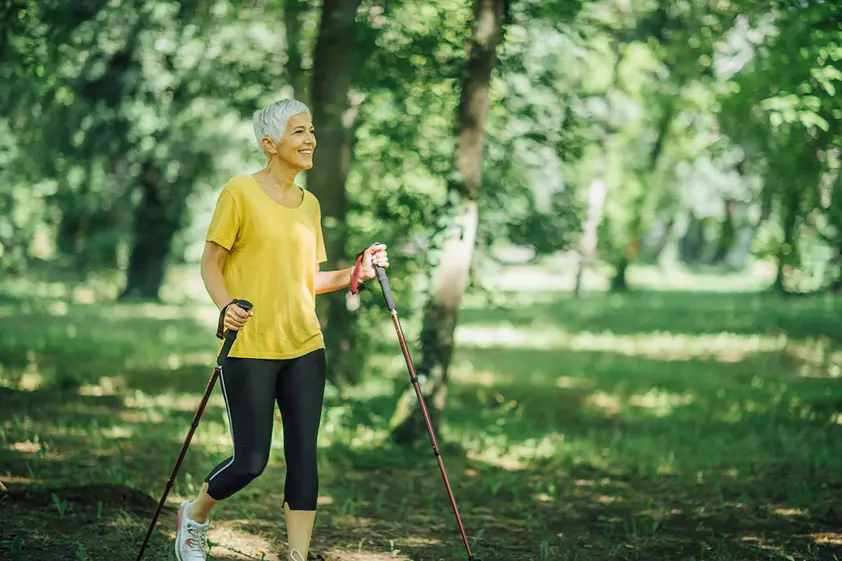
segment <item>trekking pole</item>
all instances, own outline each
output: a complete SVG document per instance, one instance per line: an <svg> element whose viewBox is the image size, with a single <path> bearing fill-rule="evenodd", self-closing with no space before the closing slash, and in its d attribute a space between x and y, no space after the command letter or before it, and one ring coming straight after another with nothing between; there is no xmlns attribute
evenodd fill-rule
<svg viewBox="0 0 842 561"><path fill-rule="evenodd" d="M390 311L395 329L398 336L410 377L410 380L414 387L416 394L438 465L446 487L454 514L468 555L468 561L479 561L472 554L468 540L457 506L438 445L413 364L401 326L393 297L391 292L387 275L383 267L375 266L375 271L387 305Z"/></svg>
<svg viewBox="0 0 842 561"><path fill-rule="evenodd" d="M166 486L137 557L137 561L140 561L171 489L204 410L232 346L237 337L238 331L229 329L222 334L223 345L217 358L217 362L195 415L190 429ZM236 304L247 312L252 308L252 304L245 300L236 300L231 303ZM227 305L220 313L220 326L218 334L219 337Z"/></svg>

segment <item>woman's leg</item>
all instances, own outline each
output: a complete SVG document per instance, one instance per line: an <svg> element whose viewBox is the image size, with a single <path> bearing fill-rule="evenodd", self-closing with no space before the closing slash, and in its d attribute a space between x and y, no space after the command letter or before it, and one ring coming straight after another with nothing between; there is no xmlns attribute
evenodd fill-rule
<svg viewBox="0 0 842 561"><path fill-rule="evenodd" d="M320 349L290 362L277 378L277 399L283 422L284 450L287 469L284 491L284 505L290 549L290 559L303 561L307 559L315 518L319 487L317 463L317 442L321 417L325 385L325 351Z"/></svg>
<svg viewBox="0 0 842 561"><path fill-rule="evenodd" d="M203 523L207 520L213 507L220 501L236 493L261 474L268 461L271 443L276 379L282 363L278 361L255 359L229 358L220 376L220 382L229 417L231 431L233 452L232 456L221 462L209 473L199 494L187 515L196 522Z"/></svg>

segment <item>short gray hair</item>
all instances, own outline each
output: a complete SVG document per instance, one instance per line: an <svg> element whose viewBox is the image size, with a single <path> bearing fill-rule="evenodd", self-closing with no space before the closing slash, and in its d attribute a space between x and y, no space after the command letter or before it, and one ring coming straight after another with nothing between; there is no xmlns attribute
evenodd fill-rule
<svg viewBox="0 0 842 561"><path fill-rule="evenodd" d="M258 110L253 113L253 124L255 136L259 146L262 148L261 140L265 137L269 137L277 142L279 141L285 129L288 119L292 116L303 113L310 113L309 108L303 102L293 99L285 99L276 102L262 109Z"/></svg>

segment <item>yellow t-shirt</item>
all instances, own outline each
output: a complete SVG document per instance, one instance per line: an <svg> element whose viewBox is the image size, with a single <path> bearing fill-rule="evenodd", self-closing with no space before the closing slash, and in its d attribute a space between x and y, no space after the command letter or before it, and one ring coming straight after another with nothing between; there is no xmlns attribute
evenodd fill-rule
<svg viewBox="0 0 842 561"><path fill-rule="evenodd" d="M230 251L222 272L231 298L245 299L253 304L253 314L239 334L228 355L232 357L275 359L295 358L324 347L324 339L315 309L315 272L318 264L327 260L321 225L321 213L318 199L306 189L300 207L293 209L279 205L266 194L251 175L232 177L224 186L218 198L206 238Z"/></svg>

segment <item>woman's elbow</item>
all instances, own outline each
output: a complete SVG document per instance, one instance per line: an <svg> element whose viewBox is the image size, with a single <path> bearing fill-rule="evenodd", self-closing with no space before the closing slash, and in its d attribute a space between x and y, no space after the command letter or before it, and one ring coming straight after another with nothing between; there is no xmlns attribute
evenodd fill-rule
<svg viewBox="0 0 842 561"><path fill-rule="evenodd" d="M211 242L207 242L201 260L200 268L202 278L207 281L211 277L222 273L223 268L227 255L227 250Z"/></svg>

